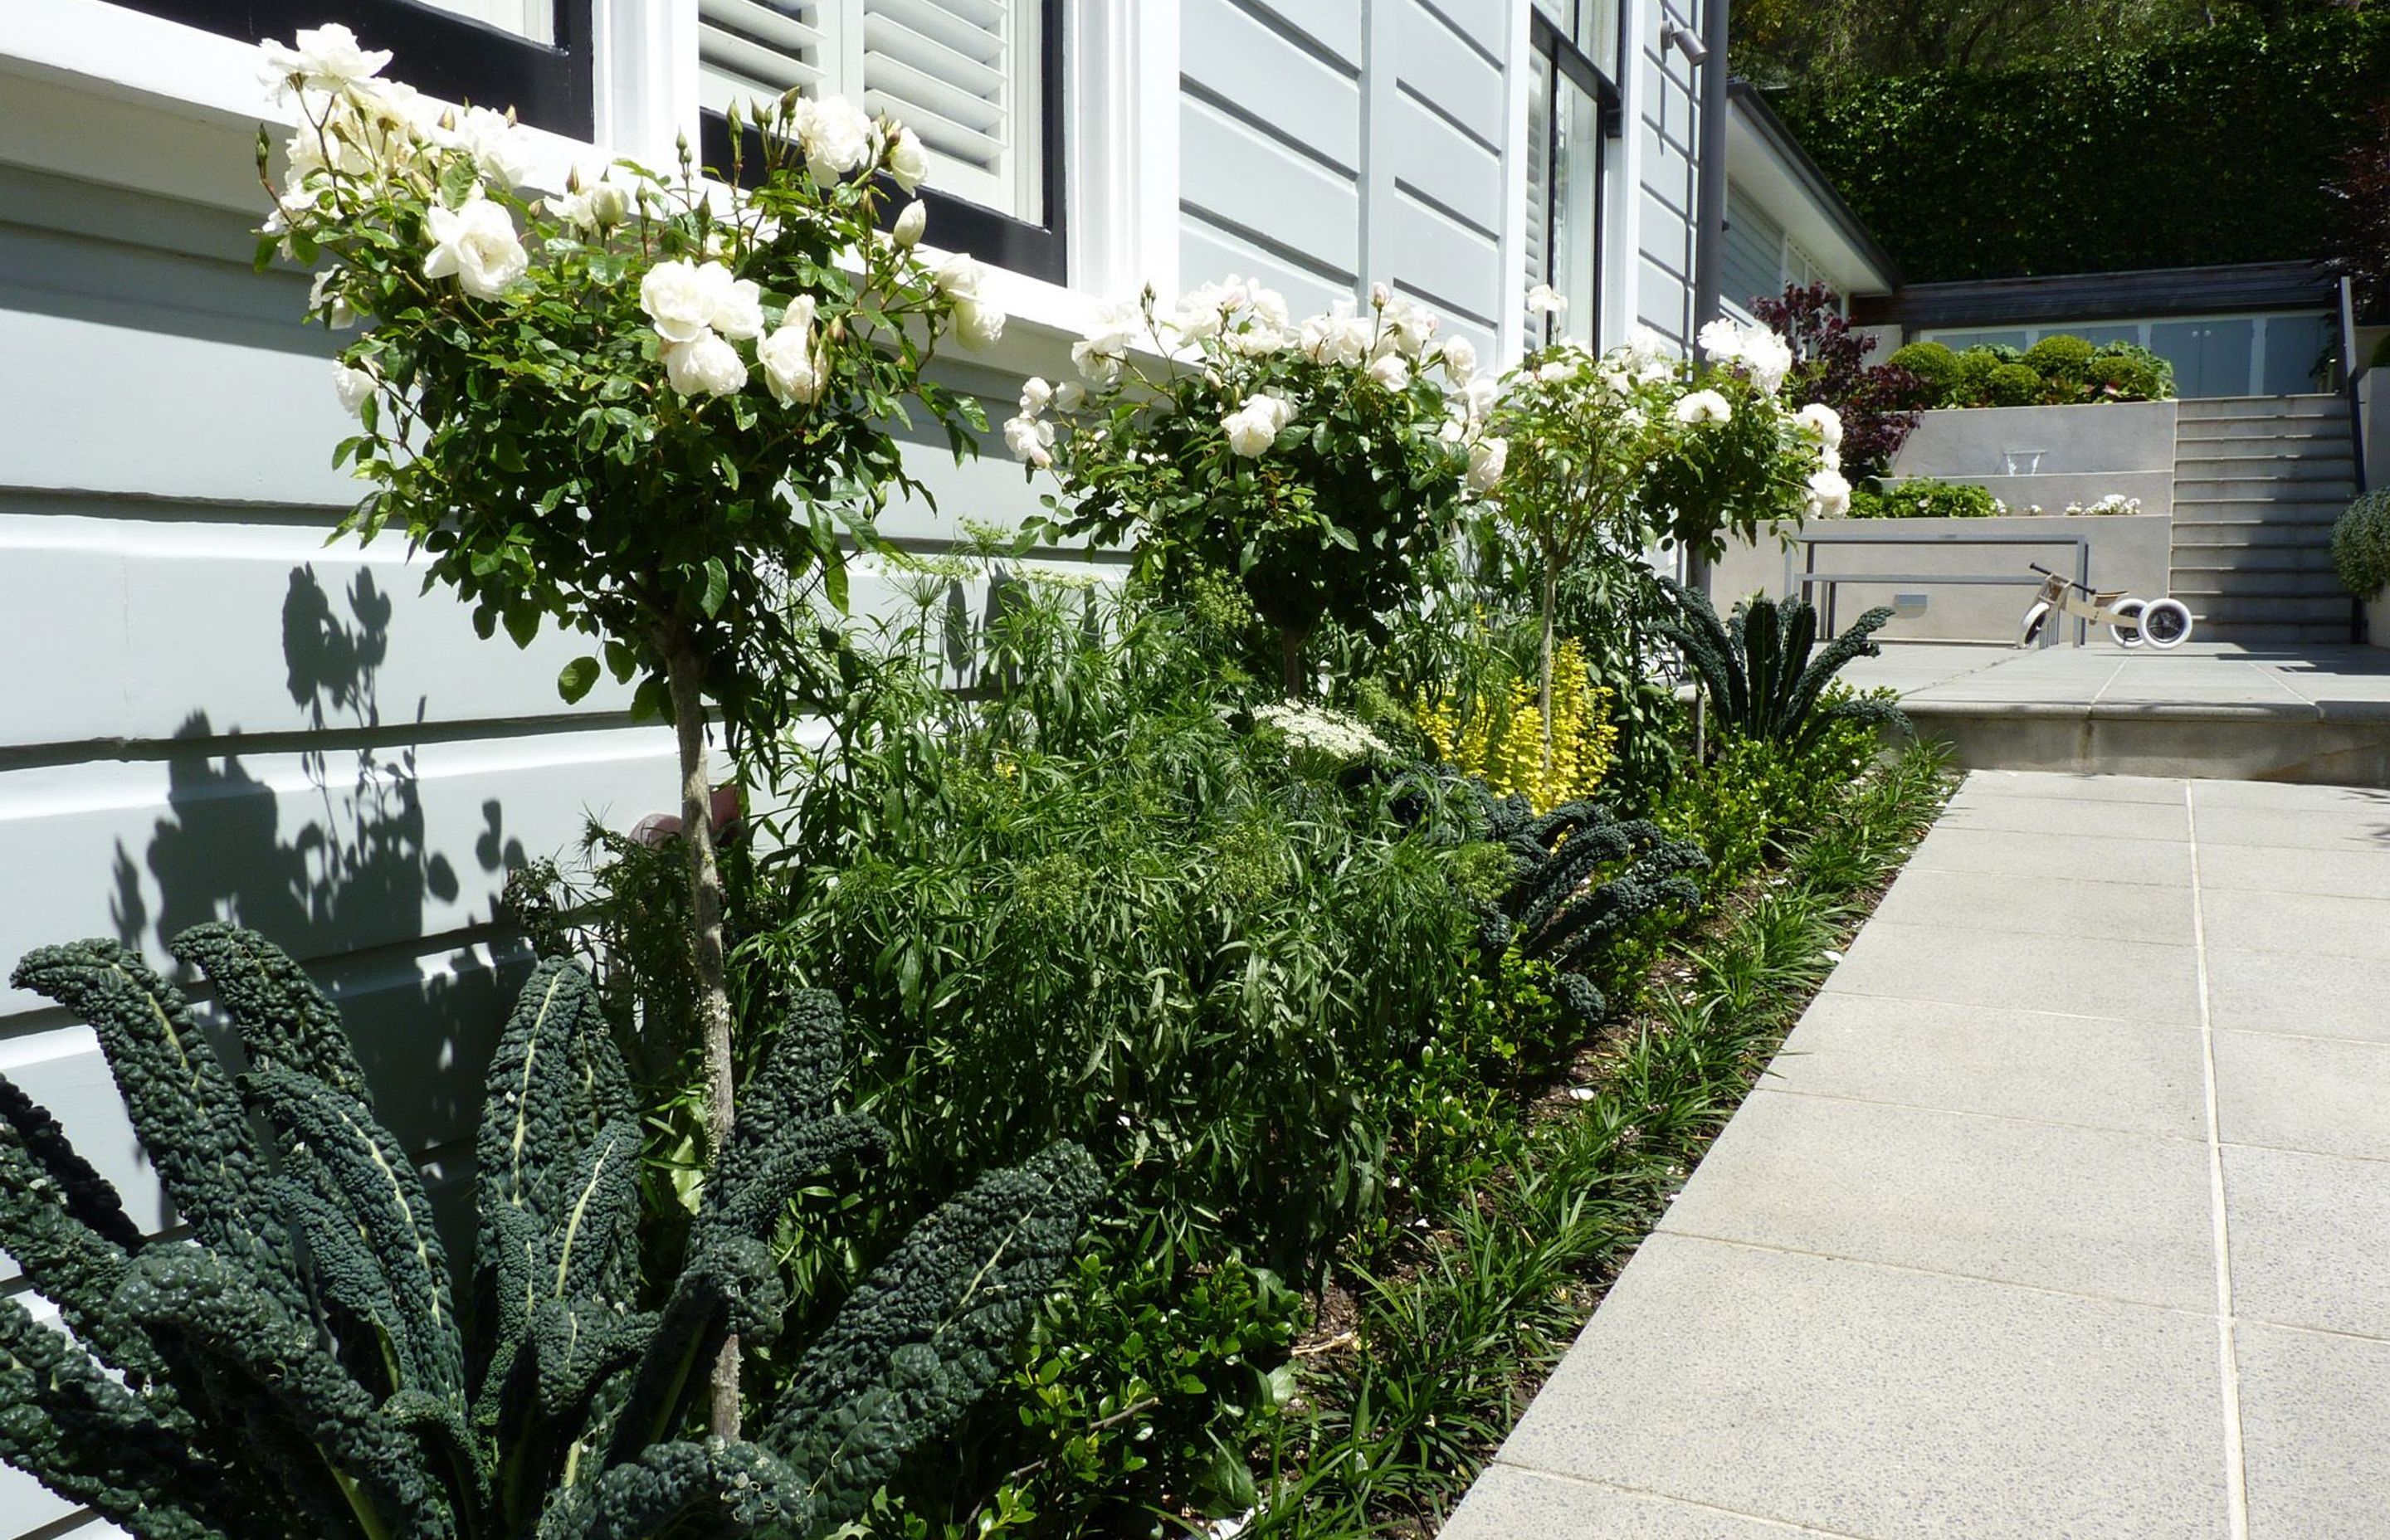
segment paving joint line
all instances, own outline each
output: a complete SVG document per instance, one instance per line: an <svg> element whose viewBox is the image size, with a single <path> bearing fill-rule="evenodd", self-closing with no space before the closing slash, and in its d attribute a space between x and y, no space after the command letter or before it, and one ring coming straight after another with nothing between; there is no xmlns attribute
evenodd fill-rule
<svg viewBox="0 0 2390 1540"><path fill-rule="evenodd" d="M1940 1006L1988 1011L2024 1011L2064 1019L2197 1029L2196 1021L2152 1019L2147 1016L2129 1017L2108 1014L2067 1012L1972 1000L1960 1000L1933 995L1880 992L1833 985L1830 975L1829 982L1812 1001L1832 996ZM2369 1041L2364 1039L2338 1039L2347 1041Z"/></svg>
<svg viewBox="0 0 2390 1540"><path fill-rule="evenodd" d="M1772 1084L1762 1081L1754 1090L1772 1095L1921 1112L2027 1126L2150 1139L2171 1144L2205 1145L2203 1136L2161 1133L2053 1118L1943 1106L1930 1103ZM2332 1153L2326 1151L2306 1151L2294 1147L2256 1146L2252 1148L2281 1149L2295 1153Z"/></svg>
<svg viewBox="0 0 2390 1540"><path fill-rule="evenodd" d="M1502 1465L1544 1479L1565 1484L1614 1493L1630 1497L1664 1502L1778 1528L1794 1534L1827 1537L1831 1540L1872 1540L1870 1536L1855 1531L1831 1530L1797 1521L1726 1507L1715 1503L1539 1466L1497 1455L1492 1464Z"/></svg>
<svg viewBox="0 0 2390 1540"><path fill-rule="evenodd" d="M2216 1316L2229 1529L2232 1540L2248 1540L2249 1525L2245 1452L2234 1328L2234 1299L2231 1275L2229 1226L2225 1179L2197 830L2197 812L2191 788L2185 787L2184 806L2191 831L2190 847L2197 1013L2201 1039L2209 1161L2212 1242L2216 1273Z"/></svg>

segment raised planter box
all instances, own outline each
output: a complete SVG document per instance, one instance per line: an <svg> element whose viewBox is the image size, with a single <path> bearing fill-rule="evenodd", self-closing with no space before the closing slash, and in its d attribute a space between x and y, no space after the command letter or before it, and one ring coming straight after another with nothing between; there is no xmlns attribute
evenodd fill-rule
<svg viewBox="0 0 2390 1540"><path fill-rule="evenodd" d="M2095 587L2123 589L2148 597L2165 594L2169 579L2172 519L2147 512L2136 515L1811 520L1785 533L1861 536L1868 544L1825 544L1816 549L1816 571L1862 575L1836 585L1837 620L1845 625L1869 607L1894 604L1897 594L1922 594L1927 603L1922 614L1898 615L1880 635L1885 640L2013 642L2032 593L2025 585L1939 584L1930 582L1865 580L1864 573L2033 577L2026 566L2033 561L2072 575L2076 537L2088 541L2089 580ZM1730 547L1712 568L1710 594L1721 608L1755 592L1786 597L1797 592L1805 555L1798 543L1788 550L1771 534ZM2000 544L1975 544L1992 535L2005 537ZM1821 586L1812 591L1822 606L1825 594Z"/></svg>
<svg viewBox="0 0 2390 1540"><path fill-rule="evenodd" d="M2039 506L2047 515L2061 515L2070 503L2088 505L2112 493L2140 500L2144 515L2169 515L2172 509L2178 404L2168 402L1996 408L1943 409L1925 412L1888 469L1890 481L1920 477L1981 485L2011 509ZM2038 460L2031 473L2011 471L2012 456L2036 455Z"/></svg>

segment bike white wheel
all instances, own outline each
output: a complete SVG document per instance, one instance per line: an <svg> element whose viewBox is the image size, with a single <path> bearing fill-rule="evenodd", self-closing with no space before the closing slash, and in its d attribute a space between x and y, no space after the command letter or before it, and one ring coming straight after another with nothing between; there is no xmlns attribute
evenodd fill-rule
<svg viewBox="0 0 2390 1540"><path fill-rule="evenodd" d="M2194 622L2191 615L2181 602L2171 598L2163 598L2147 603L2142 609L2139 628L2141 637L2154 648L2165 649L2178 646L2189 638Z"/></svg>
<svg viewBox="0 0 2390 1540"><path fill-rule="evenodd" d="M2139 622L2144 607L2144 601L2130 597L2120 599L2108 608L2121 619L2109 626L2117 645L2129 648L2139 646L2143 638Z"/></svg>
<svg viewBox="0 0 2390 1540"><path fill-rule="evenodd" d="M2037 600L2024 617L2018 647L2030 647L2038 640L2049 612L2049 604Z"/></svg>

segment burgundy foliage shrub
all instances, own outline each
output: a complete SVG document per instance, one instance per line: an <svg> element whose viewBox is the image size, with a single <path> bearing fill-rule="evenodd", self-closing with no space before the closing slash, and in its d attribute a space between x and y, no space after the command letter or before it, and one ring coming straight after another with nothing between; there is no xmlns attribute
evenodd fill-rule
<svg viewBox="0 0 2390 1540"><path fill-rule="evenodd" d="M1781 334L1791 345L1795 362L1784 386L1787 401L1796 406L1817 402L1833 408L1843 418L1844 433L1841 452L1844 474L1854 481L1882 473L1917 422L1918 405L1928 393L1923 382L1905 367L1867 364L1877 340L1853 329L1838 310L1831 290L1821 285L1788 286L1780 299L1757 301L1753 309L1757 319Z"/></svg>

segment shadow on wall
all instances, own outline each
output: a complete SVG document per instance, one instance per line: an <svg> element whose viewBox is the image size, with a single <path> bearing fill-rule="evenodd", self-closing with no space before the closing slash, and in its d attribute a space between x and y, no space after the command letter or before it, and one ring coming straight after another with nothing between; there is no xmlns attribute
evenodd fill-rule
<svg viewBox="0 0 2390 1540"><path fill-rule="evenodd" d="M463 889L455 864L429 840L410 726L422 724L425 702L418 700L413 723L393 730L384 722L376 679L388 655L392 604L367 570L358 573L337 609L310 565L292 569L281 615L288 691L310 725L294 742L261 744L251 758L296 758L306 786L299 794L244 765L238 731L220 733L205 710L194 710L177 729L168 761L167 809L139 857L119 842L111 913L119 939L149 951L189 926L219 918L254 930L303 962L332 989L393 1129L414 1149L451 1141L470 1131L484 1062L526 957L493 918L458 923L429 907L452 905ZM493 894L526 856L520 841L505 836L502 806L494 799L482 804L484 825L471 855ZM445 970L424 977L426 927L456 940ZM502 962L493 970L475 945L485 941Z"/></svg>

